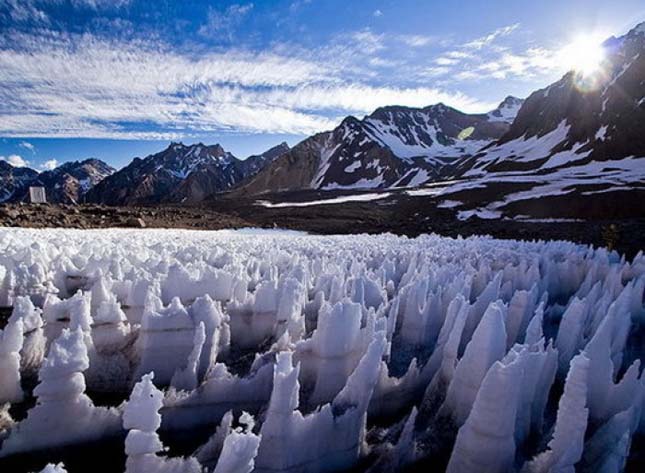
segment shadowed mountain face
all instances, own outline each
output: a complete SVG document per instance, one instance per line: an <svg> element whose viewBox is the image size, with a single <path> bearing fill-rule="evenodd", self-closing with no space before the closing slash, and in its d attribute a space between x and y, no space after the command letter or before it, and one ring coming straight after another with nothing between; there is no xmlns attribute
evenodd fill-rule
<svg viewBox="0 0 645 473"><path fill-rule="evenodd" d="M526 99L510 129L499 141L463 164L460 169L468 176L494 172L516 171L531 172L550 172L563 168L588 165L593 162L616 161L631 157L645 157L645 24L641 24L623 37L609 39L604 44L607 56L599 71L586 77L577 72L570 72L557 82L532 94Z"/></svg>
<svg viewBox="0 0 645 473"><path fill-rule="evenodd" d="M242 188L242 192L255 193L303 189L378 188L421 184L439 176L445 166L464 156L468 156L502 136L510 128L506 119L512 112L506 102L521 103L520 99L509 97L494 111L489 114L466 114L442 104L421 108L412 108L395 106L381 108L363 119L348 117L333 131L322 133L306 139L261 172Z"/></svg>
<svg viewBox="0 0 645 473"><path fill-rule="evenodd" d="M50 171L46 171L39 174L38 180L46 189L48 200L53 202L68 203L78 203L88 191L103 180L114 173L116 170L102 161L95 159L90 159L79 162L68 162Z"/></svg>
<svg viewBox="0 0 645 473"><path fill-rule="evenodd" d="M79 202L90 189L115 171L112 167L97 159L89 159L82 161L68 162L54 169L40 173L32 169L24 167L14 167L3 161L0 161L0 202L12 202L26 200L29 186L41 186L45 188L47 199L50 202L71 204Z"/></svg>
<svg viewBox="0 0 645 473"><path fill-rule="evenodd" d="M171 143L169 147L162 152L149 156L144 159L136 158L127 166L114 174L90 191L86 197L86 201L114 205L126 205L171 202L197 202L203 200L208 195L230 189L256 173L260 169L288 149L286 142L260 155L251 157L249 162L239 160L219 145L206 146L200 143L188 146L181 143Z"/></svg>
<svg viewBox="0 0 645 473"><path fill-rule="evenodd" d="M38 177L38 172L26 167L15 167L5 161L0 160L0 202L14 201L18 200L26 193L29 186Z"/></svg>

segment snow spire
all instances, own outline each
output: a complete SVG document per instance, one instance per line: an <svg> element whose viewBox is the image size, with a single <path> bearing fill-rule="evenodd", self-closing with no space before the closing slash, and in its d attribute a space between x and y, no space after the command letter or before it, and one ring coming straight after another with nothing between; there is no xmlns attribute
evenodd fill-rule
<svg viewBox="0 0 645 473"><path fill-rule="evenodd" d="M566 374L571 360L578 350L582 337L587 315L587 309L585 301L575 297L565 311L559 326L555 344L559 355L559 366L558 371L559 379L563 378Z"/></svg>
<svg viewBox="0 0 645 473"><path fill-rule="evenodd" d="M79 326L75 330L63 329L60 336L53 342L39 372L40 382L34 390L34 395L39 399L37 403L4 442L0 451L0 456L9 454L72 444L76 442L91 441L107 436L116 434L119 428L119 417L118 410L96 407L85 393L85 379L83 373L89 366L89 358L85 341L86 335ZM58 435L46 435L55 430Z"/></svg>
<svg viewBox="0 0 645 473"><path fill-rule="evenodd" d="M457 365L453 378L448 388L445 401L441 409L441 415L450 415L458 426L463 425L470 411L477 394L478 389L488 370L493 363L503 357L506 351L506 334L504 320L504 306L500 300L489 305L474 332L472 338L466 347L464 354Z"/></svg>
<svg viewBox="0 0 645 473"><path fill-rule="evenodd" d="M516 415L520 391L518 381L521 377L521 367L517 360L506 365L498 361L491 366L482 382L467 420L459 430L446 472L451 473L467 473L472 472L505 473L511 470L514 459L516 446L514 436Z"/></svg>
<svg viewBox="0 0 645 473"><path fill-rule="evenodd" d="M250 414L243 412L239 420L241 427L230 431L224 440L222 450L215 468L214 473L249 473L254 470L255 462L255 458L258 452L261 436L254 434L252 431L254 424L254 419Z"/></svg>
<svg viewBox="0 0 645 473"><path fill-rule="evenodd" d="M20 371L20 351L23 346L23 321L21 317L11 319L0 333L0 404L20 402L23 398L23 392L20 383L21 376Z"/></svg>
<svg viewBox="0 0 645 473"><path fill-rule="evenodd" d="M540 301L540 303L536 309L533 317L531 318L527 328L524 343L529 345L533 345L537 343L544 337L543 328L544 307L544 303Z"/></svg>
<svg viewBox="0 0 645 473"><path fill-rule="evenodd" d="M183 368L177 370L171 380L171 385L178 389L187 390L192 390L196 388L198 384L198 373L197 371L203 346L206 338L204 324L203 322L199 322L199 325L195 328L194 343L193 348L188 358L187 365Z"/></svg>
<svg viewBox="0 0 645 473"><path fill-rule="evenodd" d="M574 472L574 467L582 457L584 446L584 440L588 419L587 397L590 361L587 357L582 353L574 357L571 361L564 388L564 392L559 402L555 427L552 439L548 445L548 449L526 464L522 471L526 473L545 473L555 471L561 471Z"/></svg>
<svg viewBox="0 0 645 473"><path fill-rule="evenodd" d="M156 431L161 425L161 416L159 412L163 404L163 393L156 388L152 381L155 373L150 373L143 376L141 380L135 385L123 411L123 428L129 431L125 439L126 466L126 473L145 473L153 471L163 473L179 472L186 473L201 473L202 469L198 461L193 458L186 459L176 458L167 459L156 455L165 449Z"/></svg>

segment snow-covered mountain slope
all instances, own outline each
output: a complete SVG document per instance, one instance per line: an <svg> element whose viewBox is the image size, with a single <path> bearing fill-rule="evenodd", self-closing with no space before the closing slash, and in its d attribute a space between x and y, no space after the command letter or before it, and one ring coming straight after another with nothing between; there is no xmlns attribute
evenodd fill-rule
<svg viewBox="0 0 645 473"><path fill-rule="evenodd" d="M488 117L490 121L503 121L511 124L517 115L524 101L525 100L512 96L507 96L496 109L488 113Z"/></svg>
<svg viewBox="0 0 645 473"><path fill-rule="evenodd" d="M203 231L149 230L37 230L0 228L0 307L12 307L0 331L0 469L14 473L38 472L46 462L66 461L78 471L105 471L202 473L206 471L275 473L355 471L366 472L428 471L514 473L641 471L645 421L644 326L645 257L641 253L629 262L615 252L562 241L516 241L477 237L452 239L429 234L414 238L390 234L327 236L277 230Z"/></svg>
<svg viewBox="0 0 645 473"><path fill-rule="evenodd" d="M519 214L538 217L614 218L624 214L639 214L634 199L638 200L645 190L645 22L619 38L611 38L604 43L607 57L596 73L585 76L572 71L557 82L532 94L526 99L508 132L502 138L471 157L461 159L441 177L449 183L436 182L432 188L419 190L445 198L462 217L477 216L484 218L506 217Z"/></svg>
<svg viewBox="0 0 645 473"><path fill-rule="evenodd" d="M302 142L261 172L251 182L244 186L243 191L253 193L300 189L377 188L396 186L413 186L426 182L439 175L446 164L452 163L462 157L471 155L494 140L500 138L509 128L507 121L498 117L510 117L514 111L504 103L520 100L509 98L490 114L466 114L443 104L439 104L423 108L414 108L395 106L381 108L361 120L349 116L334 130L316 135Z"/></svg>
<svg viewBox="0 0 645 473"><path fill-rule="evenodd" d="M208 146L202 144L186 145L182 143L171 143L168 148L161 152L142 159L136 158L127 166L106 179L88 193L86 197L86 201L114 205L125 205L145 203L176 202L197 202L214 193L230 189L255 173L286 150L283 144L253 158L248 164L223 149L219 144Z"/></svg>
<svg viewBox="0 0 645 473"><path fill-rule="evenodd" d="M3 161L0 161L0 202L7 201L21 201L27 198L29 186L44 186L48 202L71 204L79 202L90 189L115 171L112 167L97 159L88 159L83 161L67 162L51 170L39 173L32 169L24 167L14 167Z"/></svg>
<svg viewBox="0 0 645 473"><path fill-rule="evenodd" d="M629 157L645 157L645 34L642 24L620 38L611 38L604 43L606 58L598 71L587 75L572 71L557 82L544 89L538 90L526 99L507 133L493 145L464 162L461 168L466 176L474 176L488 173L514 171L547 173L560 168L587 164L593 161L622 160Z"/></svg>

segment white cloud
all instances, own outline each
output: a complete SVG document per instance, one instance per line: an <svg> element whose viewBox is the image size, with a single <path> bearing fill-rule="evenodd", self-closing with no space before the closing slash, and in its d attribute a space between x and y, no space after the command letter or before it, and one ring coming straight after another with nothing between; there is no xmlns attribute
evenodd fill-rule
<svg viewBox="0 0 645 473"><path fill-rule="evenodd" d="M47 24L49 23L49 19L45 12L38 8L34 0L3 0L0 4L0 13L6 12L12 21L20 22L33 21L37 23Z"/></svg>
<svg viewBox="0 0 645 473"><path fill-rule="evenodd" d="M118 9L130 4L132 0L71 0L72 5L78 8L86 7L95 10Z"/></svg>
<svg viewBox="0 0 645 473"><path fill-rule="evenodd" d="M460 61L457 59L451 58L444 56L440 57L438 57L434 62L440 66L449 66L457 64Z"/></svg>
<svg viewBox="0 0 645 473"><path fill-rule="evenodd" d="M39 166L39 169L44 170L51 170L55 169L58 165L58 161L56 159L52 159L44 162Z"/></svg>
<svg viewBox="0 0 645 473"><path fill-rule="evenodd" d="M364 52L368 52L373 53L384 49L384 35L379 35L374 33L369 29L363 29L352 34L352 38L359 46Z"/></svg>
<svg viewBox="0 0 645 473"><path fill-rule="evenodd" d="M276 106L280 104L289 108L322 110L329 109L338 109L354 113L369 113L379 107L395 104L405 106L424 106L442 102L467 112L479 112L493 108L491 103L483 103L460 93L449 93L439 89L422 87L414 88L379 87L359 84L336 86L304 86L289 90L277 90L260 93L250 98L251 103L261 102L271 106ZM232 92L231 101L237 103L245 99ZM222 96L222 90L217 90L212 93Z"/></svg>
<svg viewBox="0 0 645 473"><path fill-rule="evenodd" d="M519 23L499 28L486 35L458 47L454 47L443 52L432 60L433 67L422 66L414 69L408 69L408 74L420 78L435 78L444 77L437 84L473 82L492 79L496 80L513 79L525 81L534 81L540 77L547 81L555 80L558 75L566 72L567 66L558 59L558 50L541 47L527 47L505 38L510 35L519 28ZM450 82L446 81L449 76Z"/></svg>
<svg viewBox="0 0 645 473"><path fill-rule="evenodd" d="M464 45L467 48L474 49L478 50L491 43L500 37L506 36L510 34L520 27L520 23L515 24L502 27L495 30L489 34L481 37L469 42Z"/></svg>
<svg viewBox="0 0 645 473"><path fill-rule="evenodd" d="M420 35L404 35L399 38L407 45L411 47L420 47L425 46L429 44L433 41L432 37Z"/></svg>
<svg viewBox="0 0 645 473"><path fill-rule="evenodd" d="M35 151L35 146L29 142L23 141L19 143L19 147L21 147L33 152Z"/></svg>
<svg viewBox="0 0 645 473"><path fill-rule="evenodd" d="M223 11L210 7L209 8L206 22L198 29L198 34L204 37L220 39L232 40L235 32L235 28L239 25L244 18L255 6L251 3L246 4L232 4Z"/></svg>
<svg viewBox="0 0 645 473"><path fill-rule="evenodd" d="M424 106L440 101L467 111L485 111L489 105L456 92L451 93L430 87L384 85L374 81L383 74L376 70L399 64L380 54L386 48L385 37L367 29L342 36L334 43L312 50L297 49L290 45L276 45L270 50L258 53L235 49L194 55L180 52L160 43L143 41L131 42L100 40L90 35L53 34L46 38L16 35L14 42L24 46L20 50L0 49L0 136L21 137L68 137L154 139L172 139L216 131L271 132L307 134L332 128L339 118L350 113L368 113L380 106L396 104L412 106ZM427 67L417 74L423 84L433 75L439 75L441 66L434 66L434 71Z"/></svg>
<svg viewBox="0 0 645 473"><path fill-rule="evenodd" d="M449 51L444 54L444 56L453 59L464 59L471 58L472 54L462 51L455 50L453 51Z"/></svg>
<svg viewBox="0 0 645 473"><path fill-rule="evenodd" d="M4 156L0 156L0 160L8 162L11 165L15 167L27 167L29 164L29 162L18 155L10 155L6 157Z"/></svg>
<svg viewBox="0 0 645 473"><path fill-rule="evenodd" d="M383 12L379 9L377 9L373 12L373 16L376 17L381 17L383 16Z"/></svg>
<svg viewBox="0 0 645 473"><path fill-rule="evenodd" d="M298 10L304 5L310 4L312 0L296 0L290 4L289 8L292 13Z"/></svg>

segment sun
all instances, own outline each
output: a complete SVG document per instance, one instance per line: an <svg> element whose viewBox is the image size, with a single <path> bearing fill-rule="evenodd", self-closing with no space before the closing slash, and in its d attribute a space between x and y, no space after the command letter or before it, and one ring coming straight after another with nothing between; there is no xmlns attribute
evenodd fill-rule
<svg viewBox="0 0 645 473"><path fill-rule="evenodd" d="M596 34L578 35L568 44L560 50L559 59L564 67L568 70L573 70L585 76L591 75L597 72L600 68L605 57L605 51L602 45L603 37Z"/></svg>

